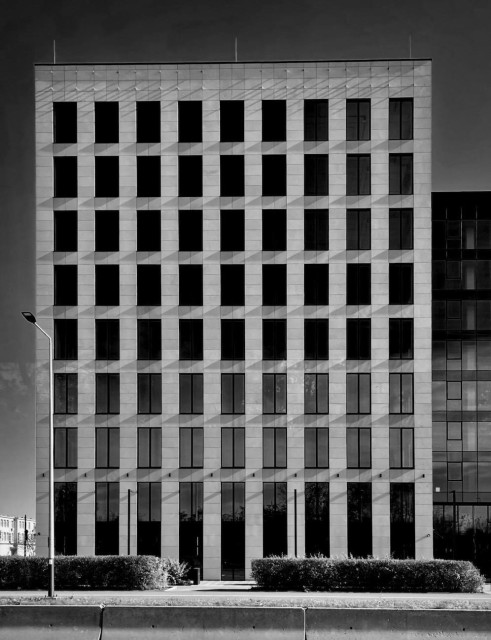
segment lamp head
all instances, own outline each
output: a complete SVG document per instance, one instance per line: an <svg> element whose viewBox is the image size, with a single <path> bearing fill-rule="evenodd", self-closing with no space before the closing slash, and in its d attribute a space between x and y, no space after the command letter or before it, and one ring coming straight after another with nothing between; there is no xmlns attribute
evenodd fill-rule
<svg viewBox="0 0 491 640"><path fill-rule="evenodd" d="M34 324L36 323L36 319L34 315L30 312L26 311L22 311L24 312L21 312L24 318L30 323Z"/></svg>

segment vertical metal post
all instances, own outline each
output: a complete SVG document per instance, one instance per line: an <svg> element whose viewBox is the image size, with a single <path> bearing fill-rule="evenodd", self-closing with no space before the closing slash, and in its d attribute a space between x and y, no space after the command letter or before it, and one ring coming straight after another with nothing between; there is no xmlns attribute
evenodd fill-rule
<svg viewBox="0 0 491 640"><path fill-rule="evenodd" d="M28 556L27 555L27 542L28 538L27 521L27 516L25 513L24 530L24 557Z"/></svg>
<svg viewBox="0 0 491 640"><path fill-rule="evenodd" d="M298 541L297 532L297 491L298 490L294 489L294 554L296 558L297 556L297 539Z"/></svg>
<svg viewBox="0 0 491 640"><path fill-rule="evenodd" d="M49 345L49 550L48 554L49 574L49 582L48 597L54 597L54 587L55 583L54 568L54 426L53 422L54 402L53 375L53 343L51 338L48 334L44 334L48 337Z"/></svg>
<svg viewBox="0 0 491 640"><path fill-rule="evenodd" d="M127 554L129 557L130 553L130 529L131 523L130 519L131 515L131 503L130 499L131 491L129 488L127 492L128 498L128 509L127 530Z"/></svg>
<svg viewBox="0 0 491 640"><path fill-rule="evenodd" d="M453 508L452 529L452 558L455 559L456 555L456 534L457 516L456 495L456 491L454 490L451 492L453 497L452 504Z"/></svg>

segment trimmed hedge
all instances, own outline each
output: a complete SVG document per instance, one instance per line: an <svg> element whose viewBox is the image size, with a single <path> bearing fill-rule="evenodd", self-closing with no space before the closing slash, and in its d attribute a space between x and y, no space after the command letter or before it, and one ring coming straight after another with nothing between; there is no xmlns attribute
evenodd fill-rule
<svg viewBox="0 0 491 640"><path fill-rule="evenodd" d="M318 557L301 558L283 557L271 557L252 560L252 576L261 590L343 591L384 592L482 592L484 581L480 573L471 562L452 560L416 560L378 559L371 558L367 559L350 558L342 559Z"/></svg>
<svg viewBox="0 0 491 640"><path fill-rule="evenodd" d="M70 589L74 590L87 589L137 590L162 589L167 586L167 573L163 559L151 556L60 556L55 558L55 590ZM31 557L5 556L0 558L0 589L6 590L21 589L48 589L48 560L44 557Z"/></svg>

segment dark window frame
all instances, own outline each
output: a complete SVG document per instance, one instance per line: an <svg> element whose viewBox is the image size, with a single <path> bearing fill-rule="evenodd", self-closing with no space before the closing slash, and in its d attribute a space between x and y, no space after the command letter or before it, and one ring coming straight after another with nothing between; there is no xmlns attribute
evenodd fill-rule
<svg viewBox="0 0 491 640"><path fill-rule="evenodd" d="M78 251L78 210L55 210L53 213L53 251L60 252L69 253Z"/></svg>
<svg viewBox="0 0 491 640"><path fill-rule="evenodd" d="M372 468L372 431L371 427L349 427L346 431L347 453L347 469L368 469ZM348 446L348 432L352 433L356 432L356 450L354 453L355 460L350 461L350 452ZM369 451L363 451L363 443L367 441L363 439L363 435L368 435ZM366 458L368 454L369 461L368 464L361 459Z"/></svg>
<svg viewBox="0 0 491 640"><path fill-rule="evenodd" d="M304 196L329 196L329 154L304 154Z"/></svg>
<svg viewBox="0 0 491 640"><path fill-rule="evenodd" d="M263 411L263 415L287 415L287 405L288 399L287 390L287 378L286 374L271 373L273 374L263 374ZM273 411L269 412L265 411L266 387L265 382L269 377L273 377L273 396L272 401L273 407ZM281 378L285 391L285 411L280 411L278 410L280 402L278 388L278 384L277 380Z"/></svg>
<svg viewBox="0 0 491 640"><path fill-rule="evenodd" d="M329 319L323 318L304 318L304 360L329 360ZM321 341L320 339L323 333L328 337L325 344L321 346Z"/></svg>
<svg viewBox="0 0 491 640"><path fill-rule="evenodd" d="M53 442L54 448L54 468L75 469L78 467L78 429L73 427L54 427L54 434ZM59 436L63 434L63 440L61 443Z"/></svg>
<svg viewBox="0 0 491 640"><path fill-rule="evenodd" d="M346 249L349 250L363 251L371 249L371 209L364 208L360 209L351 209L346 209ZM369 230L366 238L362 230L367 228ZM362 220L365 215L368 220Z"/></svg>
<svg viewBox="0 0 491 640"><path fill-rule="evenodd" d="M120 468L120 427L97 427L95 430L95 468L100 469L115 469ZM100 450L101 445L100 438L105 441L103 451Z"/></svg>
<svg viewBox="0 0 491 640"><path fill-rule="evenodd" d="M221 319L221 360L236 360L240 361L245 360L245 320L241 319L235 320ZM230 331L230 335L225 335L224 327L235 327ZM226 339L229 338L231 344L227 345L232 347L232 351L227 351ZM224 357L224 351L226 355L233 355L233 358ZM236 333L242 334L237 339ZM235 328L238 328L237 332Z"/></svg>
<svg viewBox="0 0 491 640"><path fill-rule="evenodd" d="M329 468L329 456L330 452L329 441L329 428L323 427L322 428L316 427L305 427L304 444L304 467L307 469L325 469ZM315 435L314 441L315 443L314 449L315 453L315 460L314 464L308 464L307 456L308 456L307 442L311 442L306 436L308 431ZM325 443L320 443L319 439L320 434L328 436ZM320 454L323 444L327 444L327 451ZM327 457L327 464L322 464L321 457Z"/></svg>
<svg viewBox="0 0 491 640"><path fill-rule="evenodd" d="M371 194L371 154L347 154L346 159L346 196L363 196ZM362 175L365 170L368 177L366 178ZM365 180L367 184L365 186Z"/></svg>
<svg viewBox="0 0 491 640"><path fill-rule="evenodd" d="M244 100L220 100L220 142L244 142Z"/></svg>
<svg viewBox="0 0 491 640"><path fill-rule="evenodd" d="M137 413L140 415L157 415L162 414L162 373L137 373ZM148 403L143 400L143 396L147 391L148 395ZM145 386L148 388L145 390Z"/></svg>
<svg viewBox="0 0 491 640"><path fill-rule="evenodd" d="M304 263L304 306L329 306L329 292L330 294L329 279L330 271L328 263Z"/></svg>
<svg viewBox="0 0 491 640"><path fill-rule="evenodd" d="M159 319L137 319L137 360L162 360L162 321ZM146 340L148 344L145 351L142 343ZM145 355L149 356L157 354L158 357L142 357ZM153 345L153 340L156 339L157 345ZM158 331L154 330L158 327ZM146 336L144 335L146 331Z"/></svg>
<svg viewBox="0 0 491 640"><path fill-rule="evenodd" d="M96 385L96 409L95 413L99 415L120 415L120 373L95 373ZM105 393L103 388L99 388L105 378ZM112 387L112 384L116 385L117 381L117 393L116 391L116 387ZM100 403L102 408L107 410L100 410Z"/></svg>
<svg viewBox="0 0 491 640"><path fill-rule="evenodd" d="M203 360L203 319L179 319L179 360ZM187 332L189 328L190 346L189 350L190 355L186 355L184 345L184 340L183 336L185 328Z"/></svg>
<svg viewBox="0 0 491 640"><path fill-rule="evenodd" d="M389 359L394 360L410 360L414 359L414 320L411 318L389 318ZM410 346L409 355L404 355L403 350L403 346L405 342L404 337L409 331L410 337Z"/></svg>
<svg viewBox="0 0 491 640"><path fill-rule="evenodd" d="M263 319L262 324L262 359L269 361L278 360L282 361L287 359L287 319ZM267 342L272 343L268 346ZM269 338L273 338L270 342Z"/></svg>
<svg viewBox="0 0 491 640"><path fill-rule="evenodd" d="M179 373L179 415L204 415L204 377L202 373ZM185 378L189 378L190 383L189 402L191 411L183 411L184 400L183 395L183 385ZM195 385L199 380L198 389L199 394L199 387L201 387L201 398L195 398Z"/></svg>
<svg viewBox="0 0 491 640"><path fill-rule="evenodd" d="M413 98L389 98L389 140L412 140L414 136L414 102ZM410 106L409 113L404 114L403 110ZM404 127L409 123L408 131L404 131ZM405 117L409 116L409 120L405 122Z"/></svg>
<svg viewBox="0 0 491 640"><path fill-rule="evenodd" d="M389 195L412 195L414 192L414 159L413 154L389 153ZM407 169L407 174L404 173Z"/></svg>
<svg viewBox="0 0 491 640"><path fill-rule="evenodd" d="M304 415L329 415L329 373L304 373ZM308 396L307 392L310 386L308 386L312 379L316 381L314 382L315 392L315 411L307 411L308 400ZM326 410L321 410L319 399L319 379L324 379L325 386L327 387L327 393L325 398Z"/></svg>
<svg viewBox="0 0 491 640"><path fill-rule="evenodd" d="M78 360L78 319L54 319L53 323L54 350L54 360Z"/></svg>
<svg viewBox="0 0 491 640"><path fill-rule="evenodd" d="M78 104L74 101L55 101L53 104L53 144L77 144L77 114Z"/></svg>
<svg viewBox="0 0 491 640"><path fill-rule="evenodd" d="M327 141L329 138L329 99L304 99L304 141Z"/></svg>
<svg viewBox="0 0 491 640"><path fill-rule="evenodd" d="M263 469L284 469L288 467L288 448L287 427L267 427L262 429L263 441ZM266 462L265 432L273 432L272 459L272 465L267 465ZM284 445L284 461L280 459L280 454L279 449Z"/></svg>
<svg viewBox="0 0 491 640"><path fill-rule="evenodd" d="M221 373L221 415L245 415L245 374L241 373ZM231 379L232 385L232 411L224 411L224 378ZM242 398L237 397L242 390ZM235 390L238 383L238 391Z"/></svg>
<svg viewBox="0 0 491 640"><path fill-rule="evenodd" d="M54 413L64 415L76 415L78 412L78 373L54 373ZM61 387L63 387L63 395L61 398L58 394ZM74 399L70 397L74 395Z"/></svg>
<svg viewBox="0 0 491 640"><path fill-rule="evenodd" d="M346 318L346 360L371 360L371 318Z"/></svg>
<svg viewBox="0 0 491 640"><path fill-rule="evenodd" d="M415 457L414 452L414 428L410 427L391 427L389 430L389 465L390 469L414 469L415 465L414 460ZM403 433L409 433L411 442L410 449L410 464L404 464L404 442ZM398 439L397 456L399 464L394 463L392 441L396 432L399 434Z"/></svg>
<svg viewBox="0 0 491 640"><path fill-rule="evenodd" d="M222 427L221 432L221 468L225 469L234 468L245 468L245 428L241 427ZM224 450L225 452L224 439L224 435L227 434L231 436L231 465L225 464L224 457L225 459ZM240 445L241 449L240 455L237 455L237 449ZM240 434L239 442L236 446L236 439L239 435L238 431Z"/></svg>
<svg viewBox="0 0 491 640"><path fill-rule="evenodd" d="M162 468L162 427L138 427L137 432L137 468L151 469L154 468ZM147 443L142 442L144 435L147 435ZM148 460L148 465L143 464L141 463ZM143 459L145 455L145 460Z"/></svg>
<svg viewBox="0 0 491 640"><path fill-rule="evenodd" d="M394 415L414 415L414 373L389 373L389 414ZM411 380L410 401L411 406L409 411L403 411L403 405L405 398L403 391L403 379ZM393 410L392 403L392 396L391 392L393 383L397 386L396 390L398 397L399 410ZM399 378L398 386L395 382L396 378Z"/></svg>
<svg viewBox="0 0 491 640"><path fill-rule="evenodd" d="M371 99L346 99L346 139L352 141L371 140ZM361 113L361 107L369 107L366 114ZM363 118L367 116L367 122L363 124ZM352 110L351 107L357 107ZM349 112L353 110L353 114Z"/></svg>
<svg viewBox="0 0 491 640"><path fill-rule="evenodd" d="M304 209L304 251L329 251L329 209Z"/></svg>
<svg viewBox="0 0 491 640"><path fill-rule="evenodd" d="M389 211L389 250L412 250L413 248L414 227L413 208L391 208ZM410 230L409 237L407 237L403 230L403 225L404 217L406 224L409 223Z"/></svg>
<svg viewBox="0 0 491 640"><path fill-rule="evenodd" d="M95 360L108 360L115 361L120 359L120 319L95 319ZM114 338L114 345L109 345Z"/></svg>
<svg viewBox="0 0 491 640"><path fill-rule="evenodd" d="M348 381L351 380L357 379L357 394L356 411L353 410L349 410L348 404L349 400L349 396L347 391L346 398L346 415L371 415L371 373L346 373L346 383L348 389ZM368 380L368 411L360 411L361 406L360 383L361 380Z"/></svg>
<svg viewBox="0 0 491 640"><path fill-rule="evenodd" d="M204 429L201 427L179 427L179 469L198 469L203 468L204 460ZM189 443L190 447L189 453L184 451L184 445ZM189 458L191 464L184 464L185 458ZM185 441L184 436L185 434L189 435L189 441Z"/></svg>

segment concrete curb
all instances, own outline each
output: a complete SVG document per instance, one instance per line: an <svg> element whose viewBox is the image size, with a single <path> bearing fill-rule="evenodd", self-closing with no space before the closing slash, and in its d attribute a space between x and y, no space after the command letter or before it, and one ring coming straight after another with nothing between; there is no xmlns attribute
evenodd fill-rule
<svg viewBox="0 0 491 640"><path fill-rule="evenodd" d="M0 606L0 640L51 640L56 637L65 640L79 639L84 640L100 640L101 634L102 611L100 607L91 605L81 606L45 605L13 606Z"/></svg>

